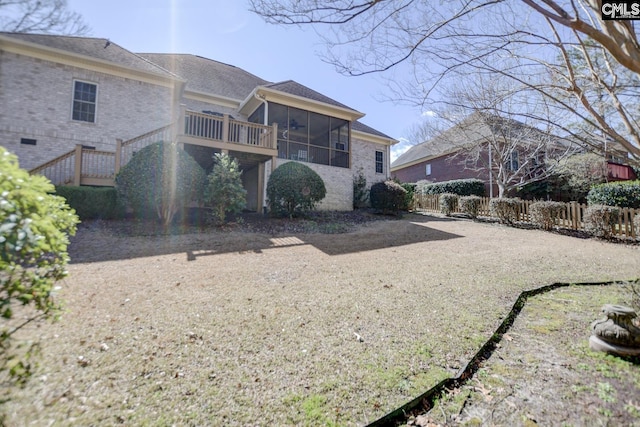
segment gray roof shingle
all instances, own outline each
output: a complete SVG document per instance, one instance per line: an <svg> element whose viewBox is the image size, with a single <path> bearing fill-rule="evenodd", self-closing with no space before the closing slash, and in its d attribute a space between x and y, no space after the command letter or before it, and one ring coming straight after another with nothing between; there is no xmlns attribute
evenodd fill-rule
<svg viewBox="0 0 640 427"><path fill-rule="evenodd" d="M187 54L139 53L139 55L153 62L187 80L187 89L199 92L213 94L230 98L241 101L245 99L255 87L268 84L269 82L237 67L195 55Z"/></svg>
<svg viewBox="0 0 640 427"><path fill-rule="evenodd" d="M122 65L134 69L142 71L149 72L175 78L175 76L162 67L139 56L104 38L98 38L52 35L0 32L1 35L36 44L77 54Z"/></svg>

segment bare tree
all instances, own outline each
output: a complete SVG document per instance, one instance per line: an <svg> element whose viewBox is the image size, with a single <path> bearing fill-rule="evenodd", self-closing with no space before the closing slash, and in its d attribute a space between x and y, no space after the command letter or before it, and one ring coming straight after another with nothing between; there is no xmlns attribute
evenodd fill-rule
<svg viewBox="0 0 640 427"><path fill-rule="evenodd" d="M425 143L435 146L436 151L444 152L452 151L451 160L457 167L487 173L491 190L494 185L498 187L498 198L520 187L543 180L553 175L561 160L577 152L579 148L573 141L554 135L547 121L537 120L547 113L547 105L542 97L524 87L515 85L512 80L481 78L472 86L460 85L448 93L446 106L437 113L439 119L438 128L448 128Z"/></svg>
<svg viewBox="0 0 640 427"><path fill-rule="evenodd" d="M431 2L412 0L251 0L252 9L273 24L314 24L322 27L320 33L326 39L328 51L324 58L335 65L343 74L356 75L379 72L401 67L410 78L400 82L394 78L390 79L393 99L423 104L433 103L435 89L452 77L457 80L464 76L474 78L475 73L492 73L506 75L523 84L530 83L532 75L537 76L556 74L556 83L563 81L563 85L546 84L533 88L548 97L564 113L565 119L555 124L570 135L571 129L565 127L567 111L574 118L568 122L584 122L600 131L600 140L615 140L636 158L640 158L640 147L634 120L628 107L622 116L626 100L618 98L622 106L616 108L617 115L602 116L594 106L599 102L590 97L593 92L583 90L584 81L571 74L571 56L565 56L566 50L579 49L588 40L594 41L603 53L592 51L588 55L602 54L636 75L640 74L640 47L633 21L604 21L601 16L601 0L522 0L518 2L503 0L453 0L445 2ZM592 72L591 85L604 85L605 79L594 77ZM584 143L593 144L595 140L588 136L583 138ZM617 102L609 93L607 102ZM594 69L597 77L605 70ZM617 124L623 124L625 131L621 132Z"/></svg>
<svg viewBox="0 0 640 427"><path fill-rule="evenodd" d="M81 15L68 9L67 0L0 0L0 30L10 32L23 32L53 34L81 35L89 33L89 28L84 22Z"/></svg>

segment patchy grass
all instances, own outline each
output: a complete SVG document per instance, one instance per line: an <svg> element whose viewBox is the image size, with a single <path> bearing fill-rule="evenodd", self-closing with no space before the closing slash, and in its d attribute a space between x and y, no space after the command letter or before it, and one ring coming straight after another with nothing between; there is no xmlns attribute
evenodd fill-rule
<svg viewBox="0 0 640 427"><path fill-rule="evenodd" d="M59 323L36 325L23 331L23 339L41 340L43 359L36 378L3 408L9 425L73 424L78 425L360 425L371 422L412 399L448 376L453 376L494 332L521 291L556 282L603 281L637 276L638 248L486 224L410 215L400 220L356 222L348 233L326 234L287 226L250 231L250 219L237 227L186 230L182 233L168 235L143 232L129 234L128 224L97 222L83 224L70 247L72 262L60 295L68 309ZM545 331L510 364L525 378L541 376L545 362L544 343L556 334L555 313L547 320L546 300L534 317L545 319ZM497 401L506 385L506 370L479 383ZM631 414L638 402L618 391L616 403L603 402L602 408ZM574 314L577 305L556 301L555 309ZM577 323L598 313L599 307L572 318ZM519 413L523 417L543 403L537 401ZM618 389L618 378L599 378ZM524 325L521 333L538 333Z"/></svg>

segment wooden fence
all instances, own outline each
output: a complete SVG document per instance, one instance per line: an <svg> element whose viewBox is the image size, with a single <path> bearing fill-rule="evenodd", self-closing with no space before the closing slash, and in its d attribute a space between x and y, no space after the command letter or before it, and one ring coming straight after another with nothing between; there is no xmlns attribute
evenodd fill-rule
<svg viewBox="0 0 640 427"><path fill-rule="evenodd" d="M563 203L565 206L560 215L556 217L556 225L561 228L585 231L584 215L588 206L584 204L580 204L576 202ZM613 234L620 237L635 238L640 235L640 230L636 230L633 223L633 219L636 214L640 215L640 209L624 208L620 208L617 223L613 229ZM439 195L425 195L415 194L413 210L420 212L440 213ZM518 207L517 214L517 221L521 223L531 224L530 206L535 201L521 200ZM489 206L490 198L482 197L478 215L482 217L492 217ZM453 213L463 213L457 205Z"/></svg>

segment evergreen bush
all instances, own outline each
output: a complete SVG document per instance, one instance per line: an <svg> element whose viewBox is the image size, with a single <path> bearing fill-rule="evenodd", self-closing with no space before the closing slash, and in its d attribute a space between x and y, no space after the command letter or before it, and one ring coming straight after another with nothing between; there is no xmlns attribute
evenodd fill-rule
<svg viewBox="0 0 640 427"><path fill-rule="evenodd" d="M405 204L405 199L407 192L401 185L393 181L389 180L375 183L371 186L370 193L371 207L384 214L396 214L402 209Z"/></svg>
<svg viewBox="0 0 640 427"><path fill-rule="evenodd" d="M123 216L124 210L118 200L116 188L104 187L74 186L56 186L56 194L65 198L67 204L74 209L76 213L81 220L94 219L113 219Z"/></svg>
<svg viewBox="0 0 640 427"><path fill-rule="evenodd" d="M368 201L369 193L367 189L367 183L366 178L361 167L358 172L353 178L353 208L358 209L366 207Z"/></svg>
<svg viewBox="0 0 640 427"><path fill-rule="evenodd" d="M481 197L471 195L473 196L464 196L460 197L458 201L461 212L466 214L473 219L477 218L479 214L480 207L481 201Z"/></svg>
<svg viewBox="0 0 640 427"><path fill-rule="evenodd" d="M461 179L435 183L424 181L419 181L417 184L416 191L418 191L422 194L436 194L449 193L456 194L460 196L465 196L474 195L482 197L485 195L485 186L484 181L477 179Z"/></svg>
<svg viewBox="0 0 640 427"><path fill-rule="evenodd" d="M449 193L440 194L439 199L440 212L445 215L450 216L456 210L458 202L458 195Z"/></svg>
<svg viewBox="0 0 640 427"><path fill-rule="evenodd" d="M512 224L516 222L518 218L518 211L520 203L520 199L514 198L495 198L490 200L489 205L491 215L499 220L502 224Z"/></svg>
<svg viewBox="0 0 640 427"><path fill-rule="evenodd" d="M557 220L565 208L565 204L560 202L548 201L540 201L530 204L530 210L531 222L538 227L547 230L551 230L556 224Z"/></svg>
<svg viewBox="0 0 640 427"><path fill-rule="evenodd" d="M271 215L292 217L314 209L317 203L321 201L326 195L326 189L322 178L314 171L309 167L301 163L291 161L281 165L272 172L267 185L267 194Z"/></svg>
<svg viewBox="0 0 640 427"><path fill-rule="evenodd" d="M414 183L400 183L401 187L405 189L406 193L404 200L403 206L402 206L401 210L407 211L412 210L414 205L413 200L415 192L416 184Z"/></svg>
<svg viewBox="0 0 640 427"><path fill-rule="evenodd" d="M596 185L592 187L587 196L587 200L590 205L599 205L614 206L624 208L632 208L636 209L640 208L640 180L628 181L613 182Z"/></svg>
<svg viewBox="0 0 640 427"><path fill-rule="evenodd" d="M212 171L208 176L204 199L204 205L212 208L214 219L220 223L224 223L228 213L239 214L246 206L246 191L242 184L241 171L237 160L232 158L227 154L216 153L214 157L215 161Z"/></svg>
<svg viewBox="0 0 640 427"><path fill-rule="evenodd" d="M589 233L597 237L608 238L613 235L614 228L618 221L619 215L619 208L611 206L599 205L590 205L585 211L583 219L585 226L585 230Z"/></svg>
<svg viewBox="0 0 640 427"><path fill-rule="evenodd" d="M75 234L78 218L62 197L51 194L56 189L45 177L30 174L19 167L17 157L0 146L0 315L3 320L0 330L0 382L3 386L3 393L8 391L8 386L25 383L32 373L34 352L37 348L36 344L17 345L14 335L23 326L38 319L55 319L61 307L55 299L54 284L67 275L66 266L69 260L67 252L68 236ZM14 317L15 306L21 306L19 313ZM0 402L6 397L0 396Z"/></svg>
<svg viewBox="0 0 640 427"><path fill-rule="evenodd" d="M116 186L119 197L132 208L136 216L148 218L156 216L166 227L170 224L178 211L186 208L189 203L201 201L206 180L205 172L199 164L186 152L175 144L166 142L160 142L148 146L139 151L120 171L116 177Z"/></svg>

